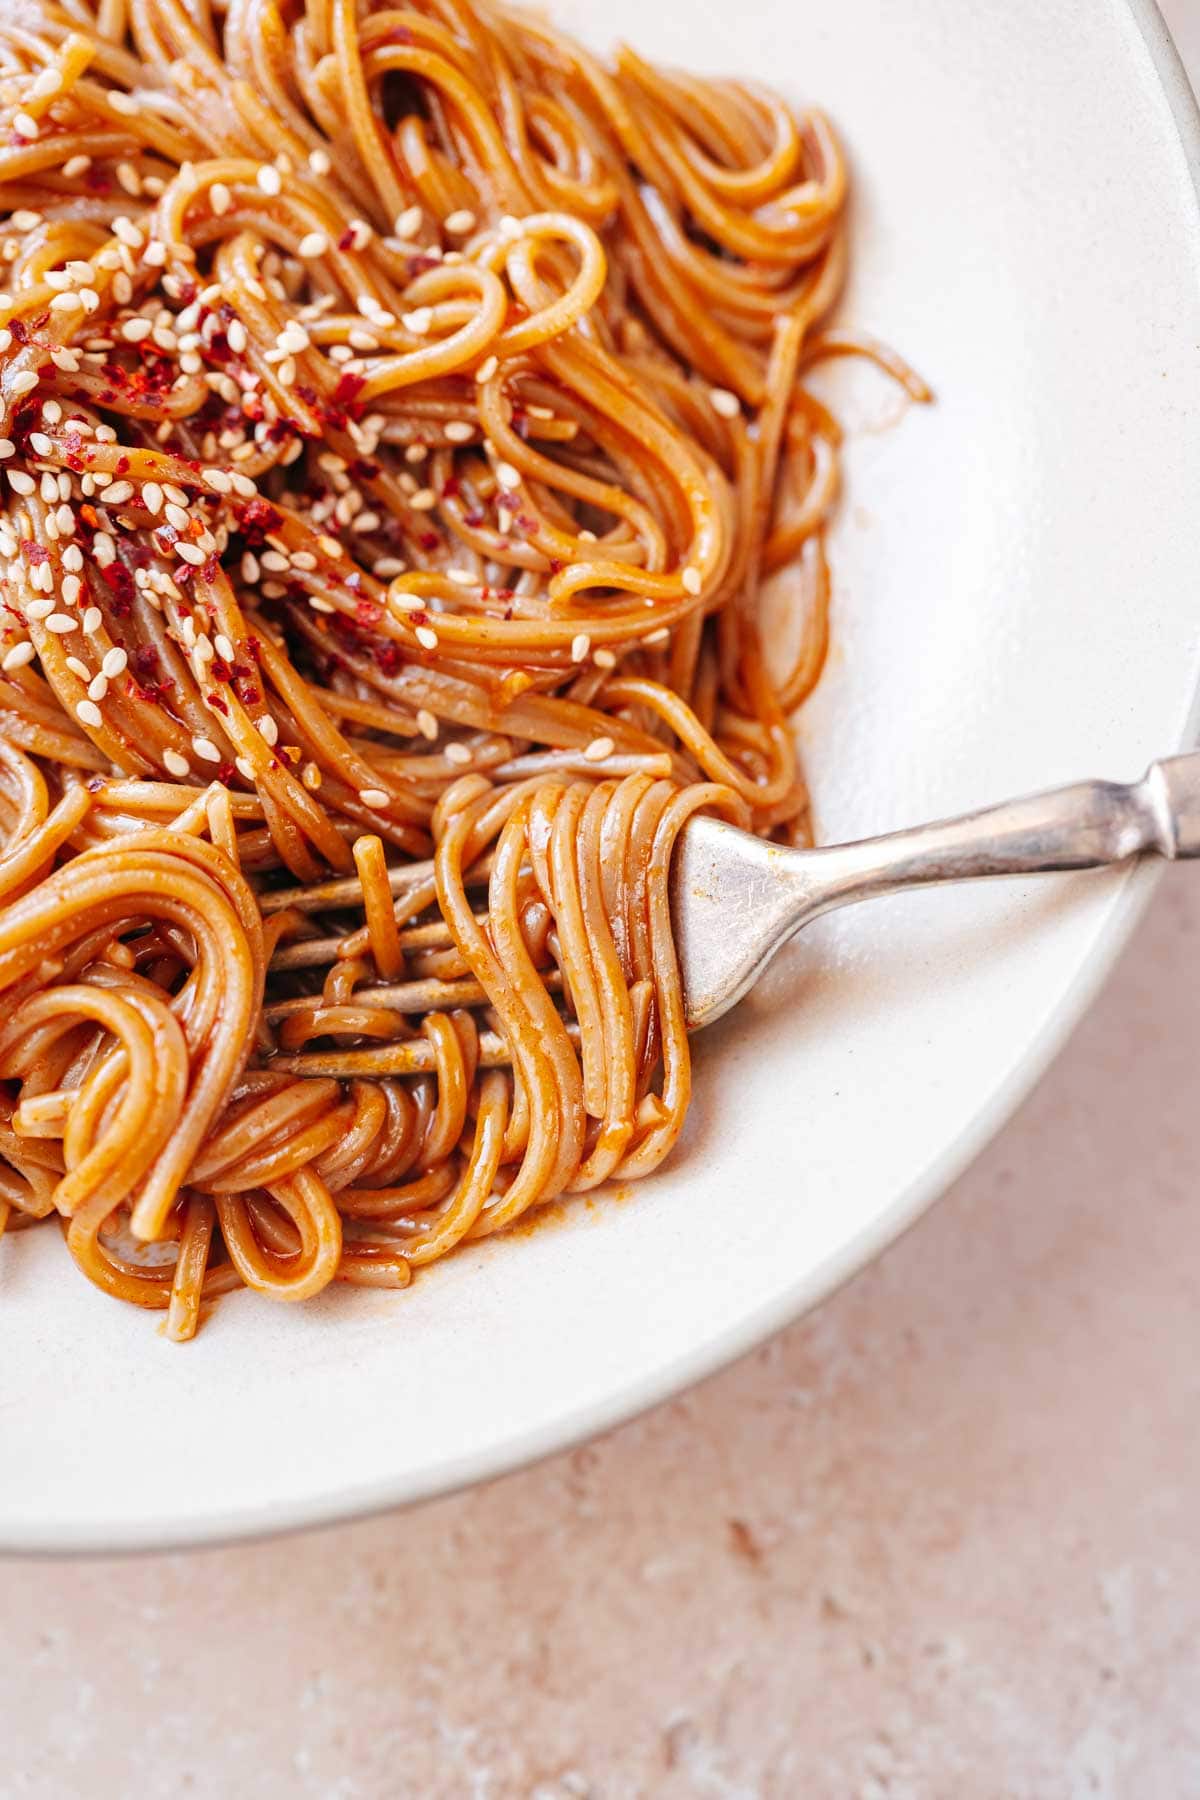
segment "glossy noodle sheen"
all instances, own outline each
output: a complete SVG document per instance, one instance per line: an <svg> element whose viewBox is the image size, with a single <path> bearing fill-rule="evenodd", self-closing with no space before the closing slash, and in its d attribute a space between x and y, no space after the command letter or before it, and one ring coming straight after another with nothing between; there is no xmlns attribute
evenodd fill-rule
<svg viewBox="0 0 1200 1800"><path fill-rule="evenodd" d="M830 592L822 538L837 494L839 430L804 378L822 357L870 355L917 400L928 392L888 350L826 323L843 278L846 171L830 125L748 80L701 81L621 52L606 65L534 15L455 0L396 7L345 0L7 0L0 23L0 1234L55 1215L82 1272L112 1296L166 1312L169 1336L192 1336L211 1296L243 1284L272 1299L305 1300L335 1280L394 1288L462 1242L501 1230L543 1200L649 1172L672 1150L687 1112L691 1069L666 886L673 841L698 807L785 842L806 842L810 815L789 721L821 676ZM767 662L758 629L762 582L795 562L792 650Z"/></svg>

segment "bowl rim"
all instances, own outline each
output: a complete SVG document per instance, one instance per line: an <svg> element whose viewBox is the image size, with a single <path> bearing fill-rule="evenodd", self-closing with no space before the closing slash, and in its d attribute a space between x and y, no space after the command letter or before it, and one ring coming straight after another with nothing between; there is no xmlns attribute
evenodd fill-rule
<svg viewBox="0 0 1200 1800"><path fill-rule="evenodd" d="M971 1120L892 1201L880 1215L768 1301L664 1367L619 1387L601 1400L484 1449L462 1452L421 1472L386 1476L349 1488L332 1486L268 1513L265 1505L241 1506L224 1516L177 1517L157 1530L110 1520L72 1531L30 1532L0 1539L0 1556L48 1557L147 1554L190 1548L208 1548L348 1523L443 1496L541 1462L634 1419L740 1359L827 1298L909 1230L972 1163L1039 1082L1105 984L1166 870L1163 861L1132 867L1114 889L1104 924L1053 1014L1036 1033L1011 1073L993 1089ZM1175 124L1191 180L1196 216L1200 223L1200 104L1157 0L1122 0L1144 43ZM1193 748L1200 730L1200 685L1192 696L1180 750Z"/></svg>

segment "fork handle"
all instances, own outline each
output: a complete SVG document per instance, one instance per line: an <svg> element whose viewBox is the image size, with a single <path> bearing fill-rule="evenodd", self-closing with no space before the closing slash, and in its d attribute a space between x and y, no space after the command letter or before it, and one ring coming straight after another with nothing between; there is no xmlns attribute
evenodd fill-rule
<svg viewBox="0 0 1200 1800"><path fill-rule="evenodd" d="M809 853L809 865L822 891L816 910L915 886L995 875L1074 870L1117 864L1147 853L1171 859L1200 857L1200 751L1155 761L1140 783L1082 782L979 810L958 818Z"/></svg>

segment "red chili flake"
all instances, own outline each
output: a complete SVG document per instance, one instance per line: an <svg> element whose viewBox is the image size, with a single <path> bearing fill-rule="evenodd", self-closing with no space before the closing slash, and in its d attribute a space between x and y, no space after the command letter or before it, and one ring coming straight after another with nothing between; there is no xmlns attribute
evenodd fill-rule
<svg viewBox="0 0 1200 1800"><path fill-rule="evenodd" d="M210 674L213 680L224 682L228 682L232 679L233 669L231 664L220 656L215 656L209 665ZM225 703L218 696L210 695L209 702L221 710L225 710Z"/></svg>
<svg viewBox="0 0 1200 1800"><path fill-rule="evenodd" d="M380 41L386 43L392 43L409 45L415 41L413 32L406 26L395 26Z"/></svg>
<svg viewBox="0 0 1200 1800"><path fill-rule="evenodd" d="M178 586L185 589L190 588L195 580L196 570L192 565L182 563L174 570L173 578Z"/></svg>
<svg viewBox="0 0 1200 1800"><path fill-rule="evenodd" d="M427 624L429 620L429 615L427 611L423 609L418 609L410 612L407 615L408 620L415 626Z"/></svg>
<svg viewBox="0 0 1200 1800"><path fill-rule="evenodd" d="M267 533L279 530L283 524L282 515L268 502L261 498L253 498L237 510L238 528L248 545L257 546L263 542Z"/></svg>
<svg viewBox="0 0 1200 1800"><path fill-rule="evenodd" d="M256 663L261 660L261 644L259 639L255 636L251 634L246 637L244 641L249 654Z"/></svg>
<svg viewBox="0 0 1200 1800"><path fill-rule="evenodd" d="M345 405L355 401L366 384L366 379L363 375L344 371L340 376L333 394L333 402L338 405Z"/></svg>
<svg viewBox="0 0 1200 1800"><path fill-rule="evenodd" d="M376 478L380 472L380 467L378 463L361 458L357 458L349 464L347 472L356 482L370 481Z"/></svg>
<svg viewBox="0 0 1200 1800"><path fill-rule="evenodd" d="M440 266L439 259L425 254L417 254L407 258L407 274L410 281L418 276Z"/></svg>
<svg viewBox="0 0 1200 1800"><path fill-rule="evenodd" d="M425 532L418 539L419 548L426 553L435 552L440 546L441 540L435 532Z"/></svg>
<svg viewBox="0 0 1200 1800"><path fill-rule="evenodd" d="M130 658L131 665L138 677L153 678L159 669L159 658L157 650L152 645L144 645L134 650Z"/></svg>
<svg viewBox="0 0 1200 1800"><path fill-rule="evenodd" d="M403 658L399 645L389 639L380 638L372 647L375 663L385 676L394 676L398 674L403 665Z"/></svg>
<svg viewBox="0 0 1200 1800"><path fill-rule="evenodd" d="M442 497L448 499L457 499L461 494L461 485L457 477L451 476L444 484L441 490Z"/></svg>
<svg viewBox="0 0 1200 1800"><path fill-rule="evenodd" d="M360 571L356 570L345 577L344 585L356 595L362 584L362 575Z"/></svg>
<svg viewBox="0 0 1200 1800"><path fill-rule="evenodd" d="M355 234L352 228L348 228L342 233L337 242L337 248L343 252L351 250L354 246L355 240Z"/></svg>
<svg viewBox="0 0 1200 1800"><path fill-rule="evenodd" d="M564 566L562 560L557 558L550 558L548 564L550 572L554 575L558 574Z"/></svg>
<svg viewBox="0 0 1200 1800"><path fill-rule="evenodd" d="M207 559L199 571L199 577L206 583L211 586L216 580L220 566L218 558L214 551Z"/></svg>
<svg viewBox="0 0 1200 1800"><path fill-rule="evenodd" d="M32 566L37 566L49 560L49 553L46 547L33 540L23 539L20 543L20 548L27 562Z"/></svg>
<svg viewBox="0 0 1200 1800"><path fill-rule="evenodd" d="M226 333L219 331L214 333L208 338L205 349L209 359L222 364L230 360L232 354Z"/></svg>
<svg viewBox="0 0 1200 1800"><path fill-rule="evenodd" d="M194 302L197 294L197 286L194 280L189 279L184 282L178 296L181 309L185 309Z"/></svg>
<svg viewBox="0 0 1200 1800"><path fill-rule="evenodd" d="M115 466L115 471L117 475L122 476L126 474L131 466L129 456L123 455L119 457Z"/></svg>
<svg viewBox="0 0 1200 1800"><path fill-rule="evenodd" d="M133 579L129 571L122 562L115 560L99 570L99 574L113 596L113 609L119 616L123 616L129 612L133 602L135 591Z"/></svg>
<svg viewBox="0 0 1200 1800"><path fill-rule="evenodd" d="M464 523L470 528L479 528L485 523L486 515L481 509L472 509L464 514Z"/></svg>
<svg viewBox="0 0 1200 1800"><path fill-rule="evenodd" d="M28 342L30 334L28 328L23 319L18 316L12 318L9 323L9 328L13 341L19 345L24 345Z"/></svg>
<svg viewBox="0 0 1200 1800"><path fill-rule="evenodd" d="M355 617L358 624L368 628L376 626L383 615L383 607L375 601L365 598L361 598L356 601L355 610Z"/></svg>
<svg viewBox="0 0 1200 1800"><path fill-rule="evenodd" d="M93 167L86 172L86 185L93 194L100 195L106 195L112 192L113 184L111 179L101 168Z"/></svg>
<svg viewBox="0 0 1200 1800"><path fill-rule="evenodd" d="M228 715L228 704L221 695L209 693L206 697L209 706L223 715ZM215 665L213 671L215 675Z"/></svg>
<svg viewBox="0 0 1200 1800"><path fill-rule="evenodd" d="M310 386L298 383L293 385L293 390L308 406L316 408L319 403L319 398L316 392Z"/></svg>

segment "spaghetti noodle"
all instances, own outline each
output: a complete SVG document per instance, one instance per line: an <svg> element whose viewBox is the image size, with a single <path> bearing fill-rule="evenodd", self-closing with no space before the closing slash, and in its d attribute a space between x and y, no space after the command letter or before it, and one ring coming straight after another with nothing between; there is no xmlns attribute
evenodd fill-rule
<svg viewBox="0 0 1200 1800"><path fill-rule="evenodd" d="M170 1336L190 1337L209 1298L236 1285L299 1301L338 1281L387 1287L554 1196L650 1172L677 1142L689 1098L689 1056L665 881L674 837L698 807L784 841L806 841L809 802L788 723L822 672L830 591L822 537L837 492L838 428L803 380L823 356L871 354L920 400L923 384L874 343L823 326L843 279L845 167L830 125L751 83L668 74L623 49L609 68L539 19L479 0L422 0L402 8L353 0L17 0L0 23L0 454L0 1233L56 1216L79 1268L110 1295L165 1312ZM798 560L803 634L790 669L768 667L758 629L761 582Z"/></svg>

